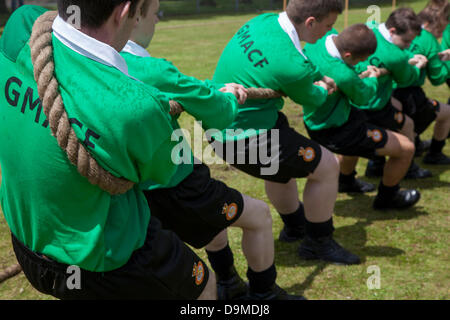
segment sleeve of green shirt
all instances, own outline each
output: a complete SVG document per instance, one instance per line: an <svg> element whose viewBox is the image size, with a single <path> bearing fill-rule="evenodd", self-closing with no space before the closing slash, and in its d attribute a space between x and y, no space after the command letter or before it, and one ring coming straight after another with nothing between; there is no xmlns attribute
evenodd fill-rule
<svg viewBox="0 0 450 320"><path fill-rule="evenodd" d="M354 105L367 105L376 93L378 89L378 79L373 77L361 79L359 78L358 74L354 73L354 75L348 75L344 81L340 81L339 86L339 90L349 98Z"/></svg>
<svg viewBox="0 0 450 320"><path fill-rule="evenodd" d="M302 70L299 74L303 76L295 81L285 84L281 84L281 90L291 99L296 103L301 105L306 104L312 106L320 106L324 104L328 96L328 91L321 87L314 85L314 82L318 81L323 77L316 67L310 63L310 68Z"/></svg>
<svg viewBox="0 0 450 320"><path fill-rule="evenodd" d="M438 54L441 50L440 46L436 39L433 42L432 52L428 58L428 63L426 67L427 75L430 81L434 86L438 86L444 83L450 76L450 71L446 64L439 58Z"/></svg>
<svg viewBox="0 0 450 320"><path fill-rule="evenodd" d="M182 105L186 112L190 114L198 120L201 120L204 127L222 130L232 123L237 114L238 108L238 103L236 97L230 93L224 93L217 90L224 84L217 84L208 80L202 81L192 77L184 75L171 63L163 59L159 59L159 70L160 76L153 77L144 77L142 81L157 88L166 94L171 100L175 100ZM155 70L148 70L149 75L153 75ZM164 80L157 79L164 76ZM153 58L144 58L148 60Z"/></svg>
<svg viewBox="0 0 450 320"><path fill-rule="evenodd" d="M394 60L388 65L388 69L394 81L401 87L406 87L410 86L419 79L420 75L420 69L416 67L409 64L410 55L403 51L403 54L395 55Z"/></svg>

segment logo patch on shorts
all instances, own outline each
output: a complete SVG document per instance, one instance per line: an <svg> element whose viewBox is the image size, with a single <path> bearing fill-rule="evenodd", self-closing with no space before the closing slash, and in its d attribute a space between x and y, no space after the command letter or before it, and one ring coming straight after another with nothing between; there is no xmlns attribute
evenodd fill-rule
<svg viewBox="0 0 450 320"><path fill-rule="evenodd" d="M229 221L233 219L236 215L238 211L238 207L236 203L232 203L229 205L226 203L225 203L222 210L222 215L223 213L228 221Z"/></svg>
<svg viewBox="0 0 450 320"><path fill-rule="evenodd" d="M200 260L197 265L197 263L194 263L192 275L195 279L195 281L196 285L200 285L203 282L205 274L205 270L202 262Z"/></svg>
<svg viewBox="0 0 450 320"><path fill-rule="evenodd" d="M399 124L403 122L404 118L404 116L402 112L397 112L394 117L394 118Z"/></svg>
<svg viewBox="0 0 450 320"><path fill-rule="evenodd" d="M438 101L434 100L431 100L431 102L434 108L435 106L435 108L439 105Z"/></svg>
<svg viewBox="0 0 450 320"><path fill-rule="evenodd" d="M368 137L373 139L373 141L377 143L383 140L383 135L381 131L377 129L374 130L368 130L367 135Z"/></svg>
<svg viewBox="0 0 450 320"><path fill-rule="evenodd" d="M305 148L301 147L299 150L298 155L304 158L302 159L306 162L310 162L314 160L316 156L315 151L313 148L309 147Z"/></svg>

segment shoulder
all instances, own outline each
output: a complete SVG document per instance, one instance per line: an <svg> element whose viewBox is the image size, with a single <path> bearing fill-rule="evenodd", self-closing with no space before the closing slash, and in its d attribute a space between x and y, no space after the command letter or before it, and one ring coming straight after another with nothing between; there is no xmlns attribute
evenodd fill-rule
<svg viewBox="0 0 450 320"><path fill-rule="evenodd" d="M34 23L38 17L45 13L47 9L38 6L28 5L24 5L15 11L8 20L7 24L5 26L3 34L0 40L0 50L8 59L15 61L19 53L29 40Z"/></svg>

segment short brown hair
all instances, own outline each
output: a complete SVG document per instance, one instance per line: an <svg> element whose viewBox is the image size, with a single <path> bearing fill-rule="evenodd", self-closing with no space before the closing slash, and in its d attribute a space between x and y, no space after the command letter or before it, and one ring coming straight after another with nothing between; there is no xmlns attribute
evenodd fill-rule
<svg viewBox="0 0 450 320"><path fill-rule="evenodd" d="M130 11L130 17L134 17L136 13L138 4L139 4L140 0L58 0L57 3L58 9L58 13L66 22L69 17L67 10L70 6L74 5L80 7L81 17L81 25L86 27L95 28L101 27L109 18L116 7L122 3L127 2L131 2Z"/></svg>
<svg viewBox="0 0 450 320"><path fill-rule="evenodd" d="M399 8L391 13L385 24L388 29L395 28L398 35L403 35L411 31L418 35L420 34L422 29L421 22L419 18L411 8Z"/></svg>
<svg viewBox="0 0 450 320"><path fill-rule="evenodd" d="M290 0L286 10L288 17L292 20L294 24L300 24L305 21L310 17L316 18L316 20L320 21L325 18L331 13L342 13L343 7L342 0Z"/></svg>
<svg viewBox="0 0 450 320"><path fill-rule="evenodd" d="M418 16L422 23L429 23L432 27L439 26L443 23L447 24L448 22L450 11L450 3L446 0L442 2L434 0L429 2L427 6L418 14Z"/></svg>
<svg viewBox="0 0 450 320"><path fill-rule="evenodd" d="M377 44L377 40L375 35L373 31L364 24L355 24L343 30L336 38L336 46L340 52L349 52L355 57L360 58L371 55L376 52Z"/></svg>

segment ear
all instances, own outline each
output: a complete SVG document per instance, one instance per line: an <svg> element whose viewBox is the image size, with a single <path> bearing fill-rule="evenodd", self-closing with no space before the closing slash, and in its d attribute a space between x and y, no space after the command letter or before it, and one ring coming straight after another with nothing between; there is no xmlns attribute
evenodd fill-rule
<svg viewBox="0 0 450 320"><path fill-rule="evenodd" d="M308 28L313 26L314 22L316 22L316 18L314 17L309 17L305 20L304 24L306 28L307 27Z"/></svg>
<svg viewBox="0 0 450 320"><path fill-rule="evenodd" d="M397 34L396 30L397 29L393 27L389 29L388 30L391 35L392 36Z"/></svg>
<svg viewBox="0 0 450 320"><path fill-rule="evenodd" d="M344 58L351 58L352 56L353 55L349 52L345 52L344 54Z"/></svg>
<svg viewBox="0 0 450 320"><path fill-rule="evenodd" d="M131 2L129 1L125 1L127 2L123 2L114 9L114 19L115 23L119 24L119 25L123 23L127 18L128 20L130 10Z"/></svg>

